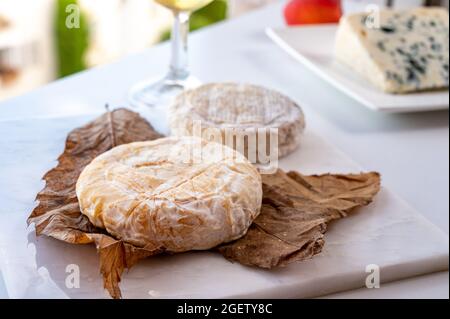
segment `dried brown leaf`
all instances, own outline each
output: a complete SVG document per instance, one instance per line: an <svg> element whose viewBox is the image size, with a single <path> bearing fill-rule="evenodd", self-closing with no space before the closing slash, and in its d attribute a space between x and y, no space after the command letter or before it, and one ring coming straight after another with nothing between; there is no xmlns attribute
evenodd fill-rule
<svg viewBox="0 0 450 319"><path fill-rule="evenodd" d="M125 109L119 109L114 111L106 113L90 123L73 131L68 135L64 152L58 159L58 165L43 176L46 183L45 187L35 198L40 202L28 219L28 223L34 223L37 235L46 235L73 244L82 244L95 243L100 256L100 266L106 288L113 298L121 298L119 287L120 277L125 268L129 268L140 259L162 252L158 247L137 248L115 239L93 225L85 215L81 214L75 190L76 182L82 170L97 156L118 145L147 140L153 140L161 137L151 126L148 122L135 113Z"/></svg>
<svg viewBox="0 0 450 319"><path fill-rule="evenodd" d="M262 209L261 213L251 226L245 236L231 243L220 246L218 250L228 259L245 265L269 268L286 265L293 262L309 259L320 253L324 244L324 234L330 221L344 217L355 208L369 204L380 190L380 175L376 173L370 173L355 175L336 175L306 176L296 172L283 173L280 169L275 175L263 175L263 187L264 193Z"/></svg>

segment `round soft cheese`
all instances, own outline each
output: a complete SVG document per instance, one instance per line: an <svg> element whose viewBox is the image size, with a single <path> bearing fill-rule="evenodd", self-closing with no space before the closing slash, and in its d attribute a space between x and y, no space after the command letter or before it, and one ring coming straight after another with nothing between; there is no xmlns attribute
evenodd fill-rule
<svg viewBox="0 0 450 319"><path fill-rule="evenodd" d="M225 146L193 137L171 137L148 142L140 142L119 146L97 157L82 172L77 182L76 191L81 210L95 226L102 228L115 237L140 247L160 247L170 252L180 252L192 250L205 250L242 237L260 211L262 199L262 186L261 177L258 172L244 156Z"/></svg>
<svg viewBox="0 0 450 319"><path fill-rule="evenodd" d="M169 119L171 133L176 136L193 135L208 139L212 136L211 129L218 129L221 136L220 142L236 149L236 142L226 138L228 133L244 136L246 145L253 135L257 135L253 140L256 145L252 147L258 152L267 152L272 148L276 149L279 157L286 156L299 146L302 133L305 127L305 119L301 108L292 100L279 92L254 85L230 83L215 83L203 85L198 88L181 93L170 106ZM269 136L275 130L277 137L276 146L270 145ZM262 133L267 142L257 142ZM242 152L247 156L249 147L247 144ZM267 148L264 150L258 149L262 146ZM232 142L227 144L227 140Z"/></svg>

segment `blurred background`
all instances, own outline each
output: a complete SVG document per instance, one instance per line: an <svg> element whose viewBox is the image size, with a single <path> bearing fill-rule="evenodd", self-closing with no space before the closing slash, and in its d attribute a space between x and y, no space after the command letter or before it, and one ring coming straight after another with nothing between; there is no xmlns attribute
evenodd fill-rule
<svg viewBox="0 0 450 319"><path fill-rule="evenodd" d="M143 50L169 38L172 19L170 11L151 0L0 0L0 100L15 96L54 80L99 65L112 62L125 55ZM396 0L285 0L286 4L285 15L287 24L302 24L297 11L307 7L307 23L331 22L337 17L323 14L323 6L336 2L341 8L338 15L352 11L362 11L369 4L400 7L423 5L448 5L448 1ZM209 5L194 13L191 22L191 30L196 30L227 19L232 19L242 14L280 0L215 0ZM66 28L67 17L73 13L74 4L80 13L79 28ZM314 10L322 7L321 15Z"/></svg>

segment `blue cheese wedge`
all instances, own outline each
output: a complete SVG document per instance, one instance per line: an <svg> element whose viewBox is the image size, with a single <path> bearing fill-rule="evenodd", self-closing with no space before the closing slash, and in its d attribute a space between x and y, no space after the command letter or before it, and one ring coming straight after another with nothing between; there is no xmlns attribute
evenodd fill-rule
<svg viewBox="0 0 450 319"><path fill-rule="evenodd" d="M335 53L337 59L368 79L376 86L388 93L406 93L424 90L441 89L449 86L449 17L447 9L435 8L417 8L405 11L387 10L380 11L378 17L373 14L363 13L346 16L341 19L336 38Z"/></svg>

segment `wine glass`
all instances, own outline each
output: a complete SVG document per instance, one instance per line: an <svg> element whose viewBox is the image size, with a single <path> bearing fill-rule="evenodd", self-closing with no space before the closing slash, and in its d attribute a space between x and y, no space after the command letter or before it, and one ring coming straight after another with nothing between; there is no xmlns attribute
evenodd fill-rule
<svg viewBox="0 0 450 319"><path fill-rule="evenodd" d="M193 88L201 84L196 78L190 75L188 68L188 39L190 14L194 11L212 2L214 0L154 0L158 3L172 10L174 15L174 22L171 35L172 57L169 71L166 76L155 81L148 81L138 84L132 88L129 95L129 99L132 105L136 107L154 107L165 108L175 96L186 89Z"/></svg>

